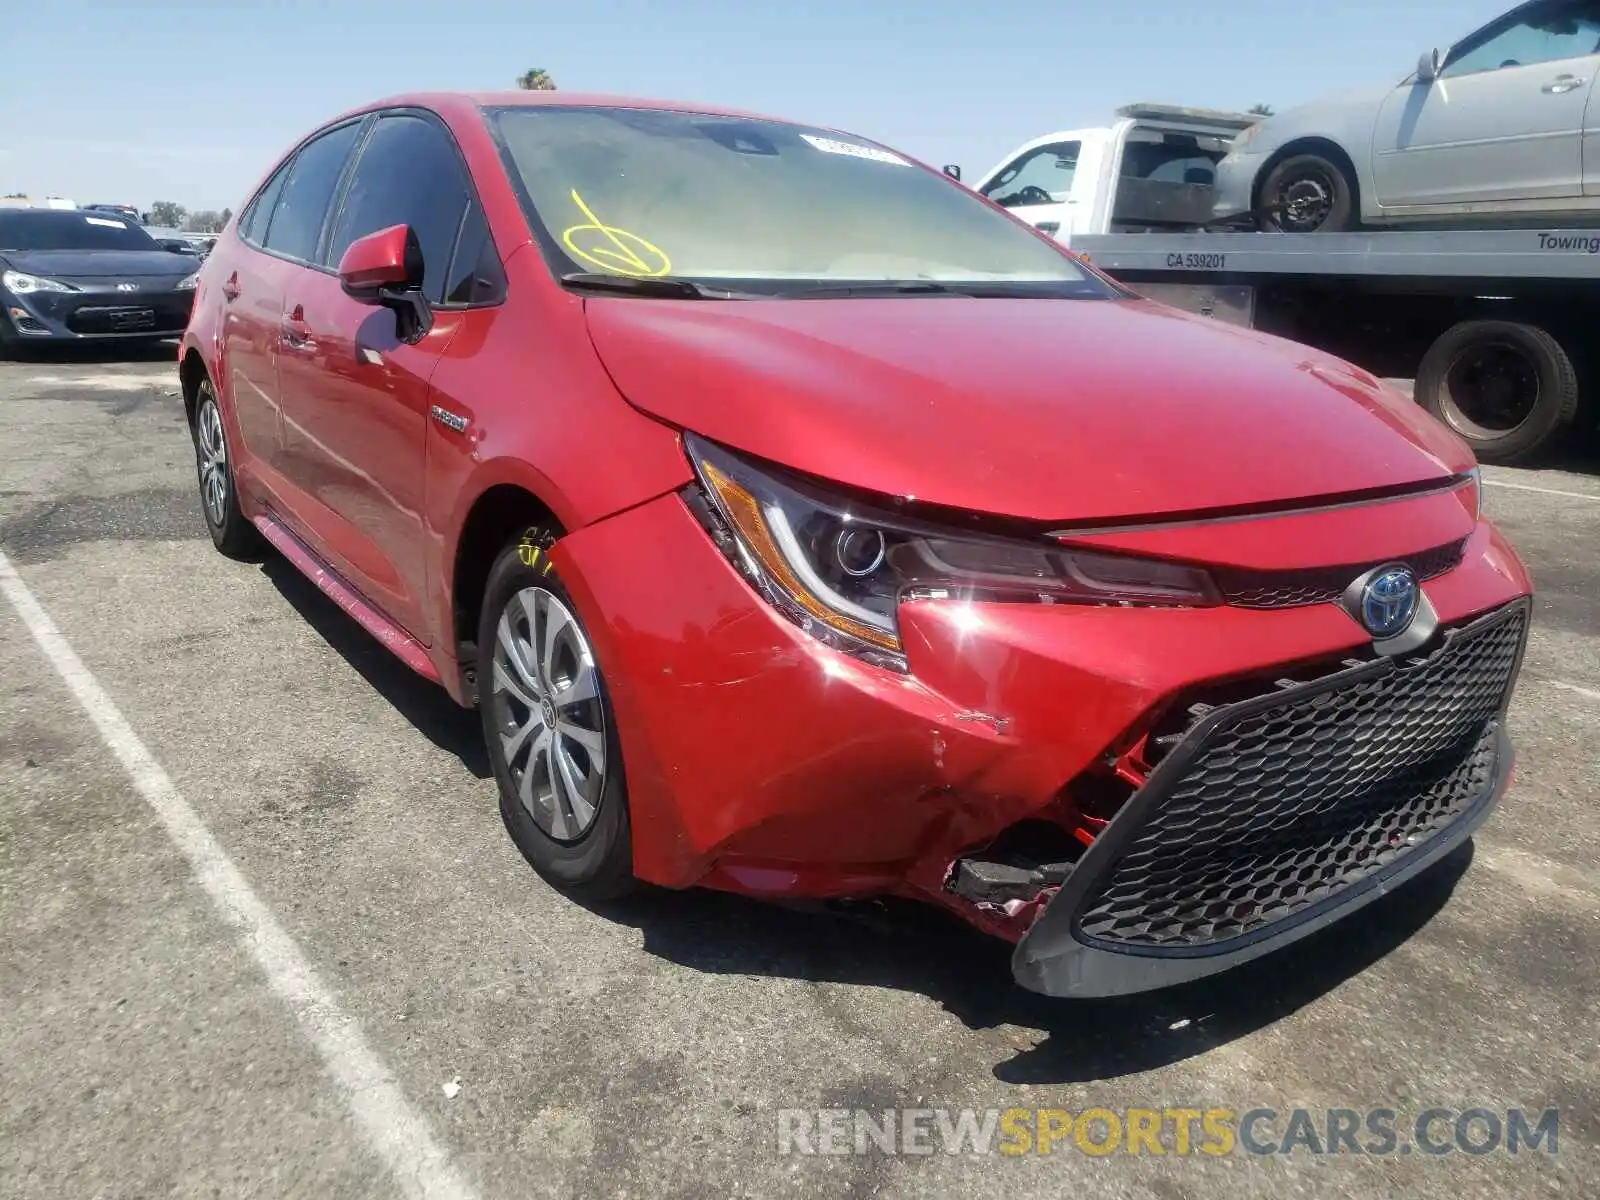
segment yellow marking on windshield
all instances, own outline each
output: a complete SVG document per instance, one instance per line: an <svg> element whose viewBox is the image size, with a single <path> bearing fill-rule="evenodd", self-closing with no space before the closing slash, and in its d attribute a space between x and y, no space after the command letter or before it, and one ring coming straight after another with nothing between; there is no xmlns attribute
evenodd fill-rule
<svg viewBox="0 0 1600 1200"><path fill-rule="evenodd" d="M670 272L671 264L665 252L647 240L629 231L602 223L575 188L570 193L576 205L588 219L588 223L573 225L563 232L562 241L574 256L608 271L633 276L663 276Z"/></svg>

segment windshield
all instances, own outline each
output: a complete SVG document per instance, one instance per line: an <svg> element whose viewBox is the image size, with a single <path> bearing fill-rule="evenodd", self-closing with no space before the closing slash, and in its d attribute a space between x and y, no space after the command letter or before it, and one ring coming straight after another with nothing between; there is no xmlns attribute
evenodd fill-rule
<svg viewBox="0 0 1600 1200"><path fill-rule="evenodd" d="M767 292L799 291L792 284L904 281L983 284L986 292L1103 297L1117 294L1059 250L985 204L966 188L878 146L841 134L771 121L660 110L542 106L493 109L488 113L531 210L530 218L557 273L582 272L627 276L730 280Z"/></svg>
<svg viewBox="0 0 1600 1200"><path fill-rule="evenodd" d="M19 251L54 250L153 250L159 248L144 229L124 219L97 212L42 210L0 212L0 249Z"/></svg>

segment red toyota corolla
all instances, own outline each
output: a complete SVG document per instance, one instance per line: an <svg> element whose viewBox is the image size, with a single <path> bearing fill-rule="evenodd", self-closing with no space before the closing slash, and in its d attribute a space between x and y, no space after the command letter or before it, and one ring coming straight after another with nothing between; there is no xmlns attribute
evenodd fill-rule
<svg viewBox="0 0 1600 1200"><path fill-rule="evenodd" d="M220 550L242 556L262 535L403 661L481 713L506 825L527 859L558 888L601 897L639 880L776 897L919 896L1015 943L1014 973L1025 987L1060 995L1126 994L1206 975L1269 951L1349 913L1465 840L1505 790L1512 764L1503 722L1526 637L1531 583L1513 552L1479 512L1479 476L1463 443L1369 374L1301 346L1194 318L1136 298L960 185L879 145L836 131L700 108L550 94L409 96L346 115L309 135L267 176L204 266L180 363L206 518Z"/></svg>

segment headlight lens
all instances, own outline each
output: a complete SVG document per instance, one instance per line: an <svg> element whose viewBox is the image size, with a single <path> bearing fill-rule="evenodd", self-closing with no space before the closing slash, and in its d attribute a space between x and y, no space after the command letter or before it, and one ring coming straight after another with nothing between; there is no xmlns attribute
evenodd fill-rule
<svg viewBox="0 0 1600 1200"><path fill-rule="evenodd" d="M183 279L176 285L175 290L191 290L196 289L199 272L195 271Z"/></svg>
<svg viewBox="0 0 1600 1200"><path fill-rule="evenodd" d="M81 290L72 285L52 279L30 275L22 272L9 269L0 274L0 283L8 290L15 294L26 294L38 292L75 292Z"/></svg>
<svg viewBox="0 0 1600 1200"><path fill-rule="evenodd" d="M726 554L780 611L819 639L881 665L906 669L896 615L901 600L919 598L1125 605L1201 606L1219 603L1218 592L1206 572L1186 565L1071 549L1053 541L1003 538L890 513L797 479L780 478L694 436L686 434L686 447L703 486L704 504L692 505Z"/></svg>

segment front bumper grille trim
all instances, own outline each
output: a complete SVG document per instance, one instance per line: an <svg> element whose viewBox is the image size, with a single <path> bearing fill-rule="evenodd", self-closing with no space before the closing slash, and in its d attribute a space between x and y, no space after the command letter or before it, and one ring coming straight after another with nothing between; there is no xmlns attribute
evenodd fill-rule
<svg viewBox="0 0 1600 1200"><path fill-rule="evenodd" d="M1444 632L1444 644L1425 657L1360 663L1306 683L1216 708L1195 724L1096 840L1016 948L1013 971L1024 986L1051 994L1091 996L1142 991L1214 973L1308 935L1422 870L1461 843L1487 817L1509 777L1513 757L1503 718L1525 649L1529 604L1524 598ZM1272 812L1274 795L1254 788L1256 774L1236 805L1205 811L1228 787L1197 796L1197 783L1230 770L1228 739L1251 722L1267 736L1286 737L1280 714L1295 709L1332 715L1334 743L1317 747L1324 767L1351 787L1328 795L1297 783L1300 792L1317 795L1321 808ZM1307 864L1305 895L1268 898L1266 920L1222 919L1223 937L1174 936L1172 922L1195 897L1182 894L1185 885L1214 886L1206 871L1236 871L1244 891L1223 889L1228 902L1260 900L1249 892L1253 857L1268 862L1269 891L1285 868L1272 824L1281 817L1285 843L1316 852L1320 820L1335 858L1353 847L1366 850L1330 874L1327 857ZM1382 818L1395 813L1413 837L1399 846L1360 842L1364 814ZM1137 899L1140 872L1149 892L1175 902L1143 929L1143 914L1116 908ZM1396 738L1382 727L1386 700L1411 704L1404 713L1417 727ZM1468 699L1454 693L1408 695L1408 690L1467 686L1452 675L1476 668ZM1363 704L1370 710L1338 721L1340 705ZM1186 803L1201 809L1163 822ZM1372 799L1388 787L1387 809ZM1371 829L1393 828L1394 822L1377 819Z"/></svg>

